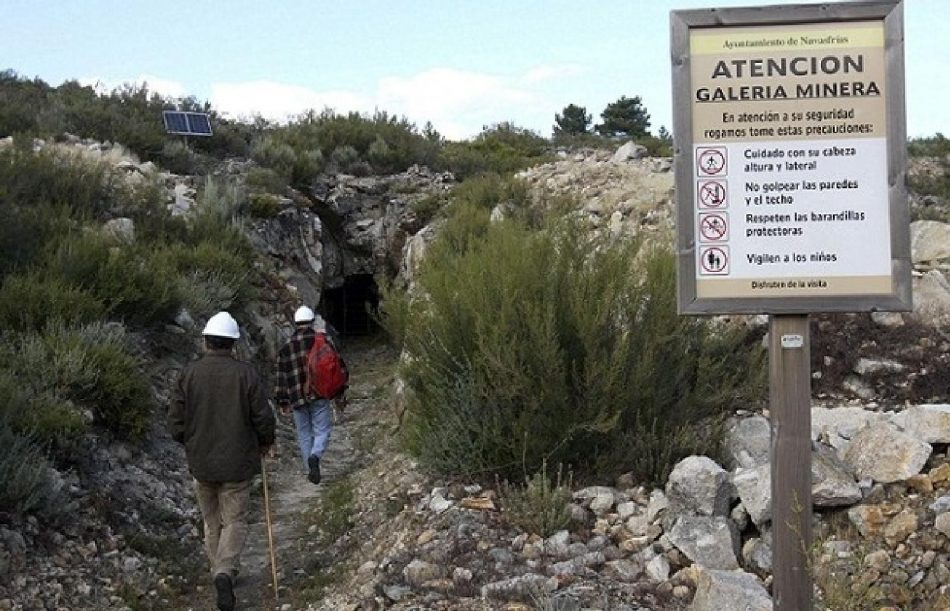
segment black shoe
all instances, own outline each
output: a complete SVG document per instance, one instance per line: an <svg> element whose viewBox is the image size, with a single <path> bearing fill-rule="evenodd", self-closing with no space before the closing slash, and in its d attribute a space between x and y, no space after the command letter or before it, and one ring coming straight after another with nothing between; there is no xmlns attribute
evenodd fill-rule
<svg viewBox="0 0 950 611"><path fill-rule="evenodd" d="M318 456L314 455L310 455L308 459L308 465L309 469L308 478L311 483L315 484L319 484L321 480L320 467L320 461Z"/></svg>
<svg viewBox="0 0 950 611"><path fill-rule="evenodd" d="M214 584L217 596L217 608L221 611L234 611L235 607L235 598L233 590L231 577L225 573L219 573L214 578Z"/></svg>

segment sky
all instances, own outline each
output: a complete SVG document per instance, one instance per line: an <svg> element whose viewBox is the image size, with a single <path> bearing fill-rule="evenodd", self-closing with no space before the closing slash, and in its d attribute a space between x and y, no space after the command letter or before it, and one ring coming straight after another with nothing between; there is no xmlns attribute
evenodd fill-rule
<svg viewBox="0 0 950 611"><path fill-rule="evenodd" d="M109 89L124 83L147 83L150 89L169 96L193 96L235 119L256 114L281 122L311 108L370 113L379 110L405 117L421 128L429 120L443 136L459 140L477 135L484 126L507 121L549 137L555 116L569 104L585 107L596 123L605 106L623 96L639 96L651 117L651 130L672 126L669 38L669 10L783 3L748 0L396 0L228 0L137 0L2 0L4 34L0 38L0 67L55 85L71 79ZM907 115L909 137L950 133L950 80L946 73L950 58L950 36L946 35L947 0L904 0Z"/></svg>

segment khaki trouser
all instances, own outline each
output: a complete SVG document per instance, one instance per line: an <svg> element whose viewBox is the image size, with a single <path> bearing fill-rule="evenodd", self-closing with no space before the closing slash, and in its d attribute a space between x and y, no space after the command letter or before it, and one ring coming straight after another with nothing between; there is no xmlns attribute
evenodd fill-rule
<svg viewBox="0 0 950 611"><path fill-rule="evenodd" d="M212 576L225 573L233 577L238 574L240 563L240 556L248 530L246 517L252 480L240 482L202 482L195 480L195 489L199 505L204 521L205 549L210 562Z"/></svg>

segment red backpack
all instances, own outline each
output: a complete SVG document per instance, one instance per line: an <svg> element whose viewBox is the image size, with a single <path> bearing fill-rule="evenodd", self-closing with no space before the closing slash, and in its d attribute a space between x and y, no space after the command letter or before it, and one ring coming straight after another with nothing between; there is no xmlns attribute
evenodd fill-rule
<svg viewBox="0 0 950 611"><path fill-rule="evenodd" d="M312 346L306 356L308 380L307 389L320 398L327 399L333 399L339 395L345 390L349 376L347 366L338 352L324 333L317 333Z"/></svg>

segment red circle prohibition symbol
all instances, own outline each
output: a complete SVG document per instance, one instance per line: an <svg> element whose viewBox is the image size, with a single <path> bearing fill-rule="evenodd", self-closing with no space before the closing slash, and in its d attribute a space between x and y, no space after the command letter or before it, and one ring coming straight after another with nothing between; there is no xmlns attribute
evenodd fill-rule
<svg viewBox="0 0 950 611"><path fill-rule="evenodd" d="M723 271L726 267L728 263L728 256L723 249L716 247L713 247L702 250L701 254L701 266L703 270L708 273L718 273Z"/></svg>
<svg viewBox="0 0 950 611"><path fill-rule="evenodd" d="M700 226L700 232L705 239L713 241L721 240L727 231L727 226L725 217L719 214L708 214L702 216Z"/></svg>
<svg viewBox="0 0 950 611"><path fill-rule="evenodd" d="M700 200L705 207L712 208L716 208L721 206L725 203L726 195L726 189L721 183L714 181L700 182Z"/></svg>
<svg viewBox="0 0 950 611"><path fill-rule="evenodd" d="M702 152L699 157L699 165L700 169L704 174L711 175L719 175L723 173L726 161L725 156L720 150L714 149L707 149Z"/></svg>

